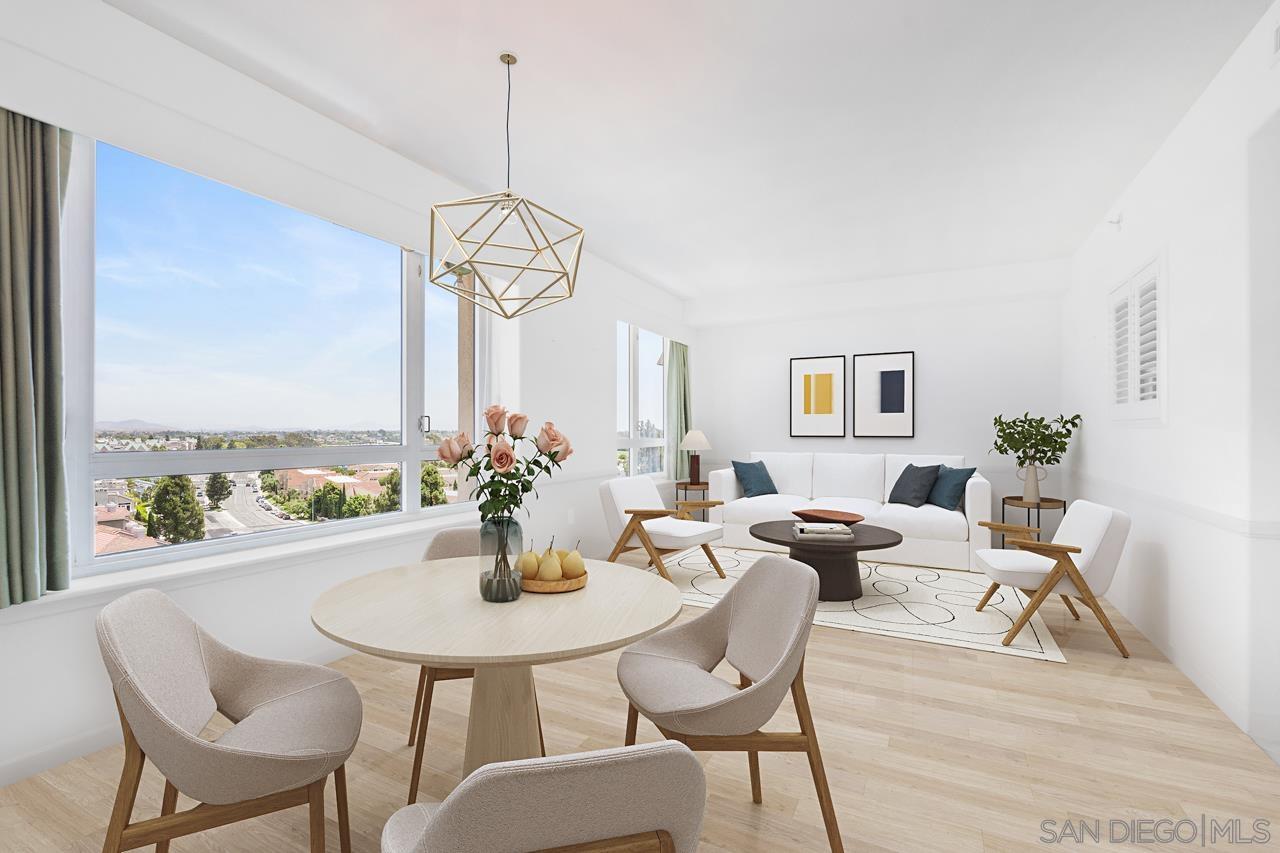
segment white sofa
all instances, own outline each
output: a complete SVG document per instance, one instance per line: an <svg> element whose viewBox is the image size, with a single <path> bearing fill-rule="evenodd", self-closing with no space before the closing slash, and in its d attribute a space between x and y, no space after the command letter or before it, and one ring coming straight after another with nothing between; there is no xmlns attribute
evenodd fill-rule
<svg viewBox="0 0 1280 853"><path fill-rule="evenodd" d="M964 456L785 452L752 452L750 461L763 461L779 493L745 498L732 467L709 473L709 499L724 502L710 510L709 521L724 525L723 545L766 550L787 550L750 536L749 526L764 521L793 519L792 511L803 508L842 510L864 515L868 523L898 531L905 538L901 545L869 554L868 559L912 565L979 571L973 555L976 550L991 547L991 532L977 523L991 520L991 491L989 482L976 472L967 483L961 509L952 511L928 503L920 507L887 503L888 495L908 463L920 466L940 464L964 468Z"/></svg>

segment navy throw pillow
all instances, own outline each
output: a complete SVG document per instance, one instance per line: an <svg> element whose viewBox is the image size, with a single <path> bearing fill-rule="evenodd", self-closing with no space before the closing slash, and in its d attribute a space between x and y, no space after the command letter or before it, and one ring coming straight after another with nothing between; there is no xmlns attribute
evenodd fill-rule
<svg viewBox="0 0 1280 853"><path fill-rule="evenodd" d="M963 500L967 482L975 472L977 468L952 468L945 465L941 465L935 482L928 497L928 502L948 510L958 510Z"/></svg>
<svg viewBox="0 0 1280 853"><path fill-rule="evenodd" d="M737 478L742 487L745 497L778 494L777 489L763 461L751 462L743 462L733 461L732 463Z"/></svg>
<svg viewBox="0 0 1280 853"><path fill-rule="evenodd" d="M889 497L889 503L898 503L918 507L927 502L938 476L940 465L917 467L909 463L896 482Z"/></svg>

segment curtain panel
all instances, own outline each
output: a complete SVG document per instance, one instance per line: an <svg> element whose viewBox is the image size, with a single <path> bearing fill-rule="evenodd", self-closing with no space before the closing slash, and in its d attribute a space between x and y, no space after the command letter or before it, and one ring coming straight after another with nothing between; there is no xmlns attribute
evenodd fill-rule
<svg viewBox="0 0 1280 853"><path fill-rule="evenodd" d="M691 403L688 346L673 340L669 342L667 365L667 409L669 413L668 436L668 458L675 460L672 469L677 481L687 480L689 475L689 452L679 450L679 445L691 427Z"/></svg>
<svg viewBox="0 0 1280 853"><path fill-rule="evenodd" d="M60 257L61 157L63 141L57 128L0 108L0 555L5 573L0 579L0 608L33 600L52 590L67 589L69 581L67 490L64 460L64 416L62 384Z"/></svg>

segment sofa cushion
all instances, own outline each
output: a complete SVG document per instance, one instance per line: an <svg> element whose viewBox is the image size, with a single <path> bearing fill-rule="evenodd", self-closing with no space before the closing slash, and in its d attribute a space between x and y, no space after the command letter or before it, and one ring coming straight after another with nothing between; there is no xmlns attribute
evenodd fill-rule
<svg viewBox="0 0 1280 853"><path fill-rule="evenodd" d="M816 498L796 509L816 509L833 510L856 513L863 516L869 522L874 520L881 510L882 504L878 501L854 497L825 497L823 498Z"/></svg>
<svg viewBox="0 0 1280 853"><path fill-rule="evenodd" d="M794 518L791 514L793 510L805 505L810 501L807 497L784 494L742 498L724 505L721 509L724 523L748 525L766 521L786 520Z"/></svg>
<svg viewBox="0 0 1280 853"><path fill-rule="evenodd" d="M885 505L875 517L873 523L896 531L907 538L962 542L968 540L968 521L962 512L944 509L930 503L917 507L902 504L890 503Z"/></svg>
<svg viewBox="0 0 1280 853"><path fill-rule="evenodd" d="M737 480L745 497L754 497L764 495L777 494L778 490L771 477L764 462L745 462L733 461L732 463Z"/></svg>
<svg viewBox="0 0 1280 853"><path fill-rule="evenodd" d="M812 495L815 499L825 497L844 497L866 499L882 504L885 494L883 489L884 479L884 454L814 453L813 458L813 486Z"/></svg>
<svg viewBox="0 0 1280 853"><path fill-rule="evenodd" d="M963 502L967 482L975 472L977 468L953 468L944 464L940 466L937 478L926 502L951 510L959 509Z"/></svg>
<svg viewBox="0 0 1280 853"><path fill-rule="evenodd" d="M807 498L812 496L813 460L814 453L770 452L752 452L751 461L764 461L779 494L797 495Z"/></svg>
<svg viewBox="0 0 1280 853"><path fill-rule="evenodd" d="M926 504L941 467L936 465L919 467L908 463L889 494L888 503L905 504L916 507Z"/></svg>
<svg viewBox="0 0 1280 853"><path fill-rule="evenodd" d="M883 494L887 496L891 493L893 487L908 464L913 464L919 467L945 464L954 468L964 467L964 457L959 455L893 454L886 454L885 459L884 484Z"/></svg>

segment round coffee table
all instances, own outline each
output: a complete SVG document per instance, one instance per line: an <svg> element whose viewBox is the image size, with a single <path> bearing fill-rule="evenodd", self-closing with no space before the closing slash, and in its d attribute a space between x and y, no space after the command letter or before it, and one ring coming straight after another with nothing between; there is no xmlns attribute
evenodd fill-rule
<svg viewBox="0 0 1280 853"><path fill-rule="evenodd" d="M862 551L883 549L899 545L903 540L902 535L892 530L863 523L852 525L853 539L830 542L796 538L794 531L794 521L774 521L754 524L749 529L753 537L770 543L789 546L789 557L815 568L820 578L819 599L825 601L841 601L856 600L863 595L857 555Z"/></svg>

